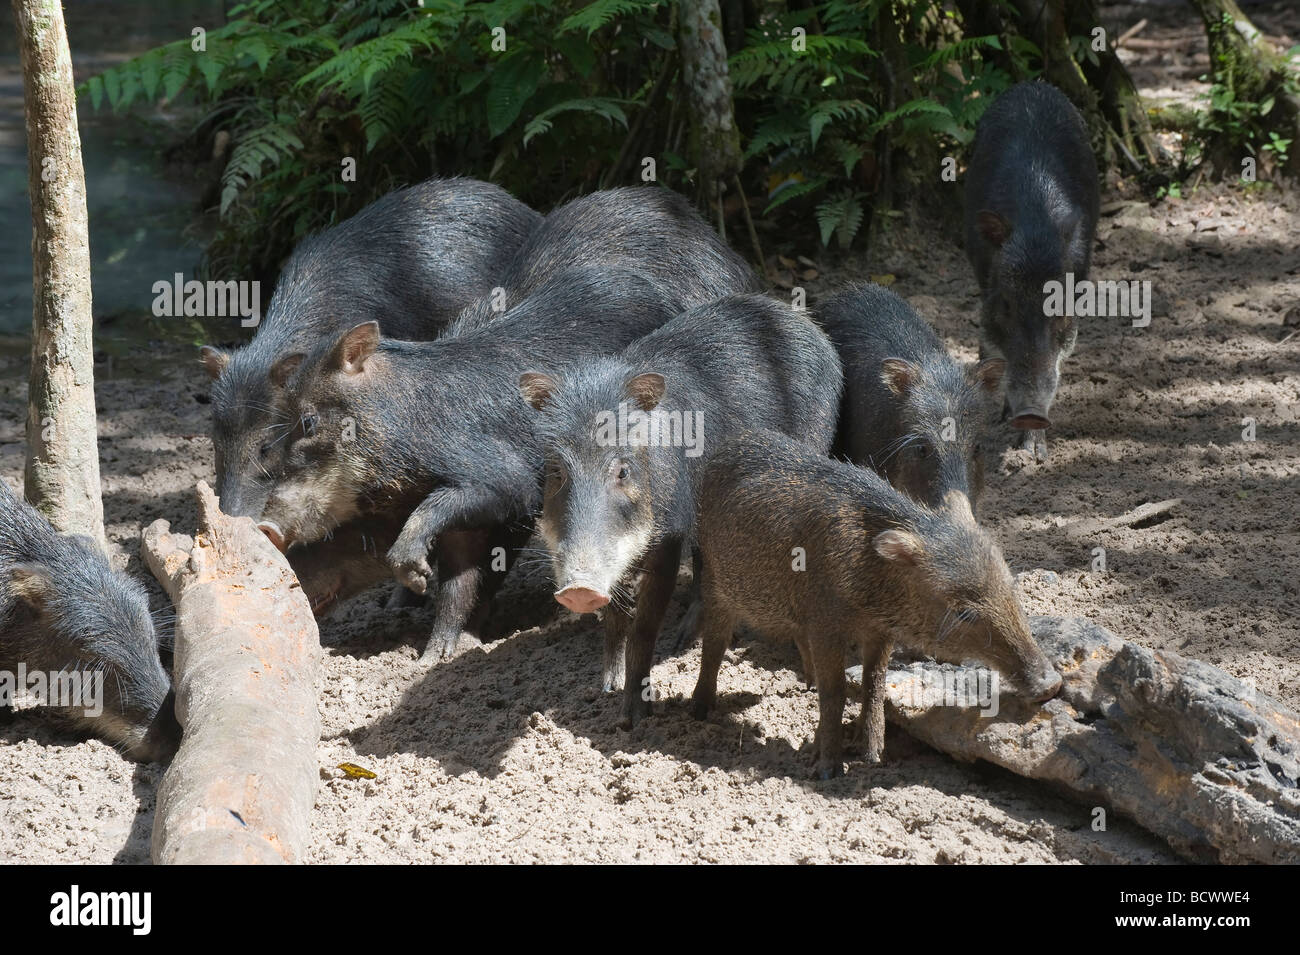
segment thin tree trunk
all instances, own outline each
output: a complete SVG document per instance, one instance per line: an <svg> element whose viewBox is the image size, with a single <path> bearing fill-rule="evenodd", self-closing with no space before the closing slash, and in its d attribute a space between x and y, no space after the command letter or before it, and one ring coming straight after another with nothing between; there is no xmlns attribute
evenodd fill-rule
<svg viewBox="0 0 1300 955"><path fill-rule="evenodd" d="M1149 118L1130 75L1115 53L1114 38L1106 37L1106 49L1097 53L1098 63L1094 65L1089 59L1079 64L1087 84L1097 92L1099 111L1129 157L1142 158L1150 165L1158 163L1157 144ZM1098 23L1097 0L1071 0L1068 9L1067 29L1070 34L1087 36Z"/></svg>
<svg viewBox="0 0 1300 955"><path fill-rule="evenodd" d="M70 52L59 0L13 0L24 80L26 125L29 160L29 194L33 220L34 303L25 478L26 496L59 531L81 533L105 546L98 459L93 369L90 264L85 187Z"/></svg>
<svg viewBox="0 0 1300 955"><path fill-rule="evenodd" d="M678 45L682 57L683 79L691 107L688 113L691 127L690 149L698 173L700 189L707 197L720 199L720 186L740 173L742 167L739 134L736 126L720 10L718 0L682 0L678 7Z"/></svg>
<svg viewBox="0 0 1300 955"><path fill-rule="evenodd" d="M1235 101L1259 103L1273 96L1275 107L1261 119L1264 132L1273 131L1283 138L1293 140L1285 172L1300 177L1300 98L1286 89L1287 67L1285 62L1233 0L1189 0L1202 18L1207 34L1212 76L1215 82L1229 88ZM1242 156L1234 154L1240 144L1225 136L1222 146L1212 149L1213 163L1221 173L1239 175Z"/></svg>

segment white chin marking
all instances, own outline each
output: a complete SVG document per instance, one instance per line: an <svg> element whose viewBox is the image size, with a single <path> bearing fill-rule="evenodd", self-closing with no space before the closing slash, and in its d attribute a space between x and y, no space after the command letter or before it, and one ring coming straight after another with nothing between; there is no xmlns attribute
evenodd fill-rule
<svg viewBox="0 0 1300 955"><path fill-rule="evenodd" d="M315 541L343 523L359 514L356 497L350 490L352 482L348 481L341 467L336 464L281 485L276 491L272 506L267 509L294 540Z"/></svg>

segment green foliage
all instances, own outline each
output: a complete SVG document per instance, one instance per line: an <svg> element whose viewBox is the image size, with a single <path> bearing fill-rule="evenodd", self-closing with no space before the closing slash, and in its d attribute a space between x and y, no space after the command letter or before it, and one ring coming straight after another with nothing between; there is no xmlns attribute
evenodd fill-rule
<svg viewBox="0 0 1300 955"><path fill-rule="evenodd" d="M1195 135L1203 151L1227 155L1272 155L1279 166L1287 164L1290 139L1283 138L1270 127L1269 117L1276 104L1276 93L1264 92L1264 77L1256 63L1242 62L1230 52L1232 46L1225 46L1216 59L1213 81L1206 96L1208 108L1201 116ZM1281 84L1281 94L1290 97L1300 97L1300 45L1288 51L1279 65L1285 77ZM1211 32L1235 30L1231 20L1226 14L1220 23L1211 28ZM1209 78L1201 76L1203 83Z"/></svg>
<svg viewBox="0 0 1300 955"><path fill-rule="evenodd" d="M673 45L667 0L598 0L594 3L529 0L249 0L229 8L227 24L207 31L201 51L186 36L90 78L80 91L95 108L127 109L142 101L163 100L196 106L205 113L199 125L207 138L220 129L230 132L231 146L221 178L218 233L207 254L209 271L273 271L300 237L349 215L394 186L438 173L495 177L526 200L545 207L574 186L592 189L591 170L613 161L627 129L629 108L638 108L649 89L652 72ZM356 182L343 182L340 171L348 157L357 163Z"/></svg>
<svg viewBox="0 0 1300 955"><path fill-rule="evenodd" d="M882 148L901 153L903 172L918 177L937 143L955 150L971 140L975 124L991 97L1012 83L1009 74L984 58L986 53L1003 51L998 36L930 36L942 5L924 2L907 6L901 20L900 53L891 58L871 44L887 30L900 31L900 21L885 0L858 3L830 0L802 10L777 12L748 33L746 46L729 57L738 113L751 115L752 129L745 144L745 160L766 162L773 185L765 215L789 203L811 207L822 242L848 247L860 230L872 195L863 185L877 186ZM881 76L893 75L899 89L914 89L917 95L893 106L886 100Z"/></svg>
<svg viewBox="0 0 1300 955"><path fill-rule="evenodd" d="M127 109L140 102L163 100L201 110L197 145L204 150L219 130L230 135L216 208L220 227L207 255L212 272L270 273L303 235L344 218L396 185L439 173L491 178L539 208L610 181L631 182L640 156L658 157L661 183L682 185L694 176L695 157L684 154L689 124L675 41L676 0L245 0L230 7L226 24L207 31L201 51L185 36L93 77L81 89L95 108ZM950 6L930 0L821 0L796 11L780 0L754 0L745 43L728 58L748 182L767 183L765 215L814 224L823 241L848 247L861 232L869 204L877 203L886 153L895 179L914 183L934 176L936 149L953 154L969 142L983 107L1017 75L1031 75L1037 48L1019 37L965 36ZM358 169L355 183L340 177L346 159Z"/></svg>

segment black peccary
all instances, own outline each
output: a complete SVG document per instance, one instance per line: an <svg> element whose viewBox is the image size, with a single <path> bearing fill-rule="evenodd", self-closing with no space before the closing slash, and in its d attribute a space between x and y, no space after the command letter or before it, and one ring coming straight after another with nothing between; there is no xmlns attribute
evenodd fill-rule
<svg viewBox="0 0 1300 955"><path fill-rule="evenodd" d="M808 317L771 298L750 294L730 296L690 310L628 347L619 357L595 360L566 370L531 371L520 378L520 390L535 408L547 463L543 515L537 526L552 555L559 603L578 613L605 611L604 685L607 690L618 688L620 663L625 655L623 719L628 726L651 712L649 680L655 643L675 585L682 548L693 542L696 482L712 451L729 435L746 428L770 427L797 437L815 452L826 454L832 441L842 379L833 345Z"/></svg>
<svg viewBox="0 0 1300 955"><path fill-rule="evenodd" d="M107 740L138 761L166 761L178 748L181 732L174 711L171 682L160 661L158 642L144 587L128 577L114 572L105 556L89 538L58 533L27 503L0 481L0 708L8 708L10 695L35 688L54 712L75 726ZM29 679L19 679L20 667Z"/></svg>
<svg viewBox="0 0 1300 955"><path fill-rule="evenodd" d="M1000 406L1000 385L1006 362L996 357L963 366L953 359L932 327L896 294L875 284L865 284L838 292L817 308L817 317L837 349L844 368L845 385L835 449L857 464L876 469L901 491L936 507L951 490L963 492L976 510L983 485L984 444Z"/></svg>
<svg viewBox="0 0 1300 955"><path fill-rule="evenodd" d="M1040 461L1047 458L1046 430L1051 426L1050 413L1059 382L1061 364L1074 348L1079 329L1073 315L1047 315L1044 286L1049 282L1063 282L1068 272L1077 280L1087 279L1099 211L1097 168L1085 122L1070 101L1056 88L1044 82L1023 82L1000 94L978 122L970 164L966 173L965 247L982 293L981 356L1006 358L1006 411L1013 427L1027 431L1024 444Z"/></svg>
<svg viewBox="0 0 1300 955"><path fill-rule="evenodd" d="M212 383L213 434L218 494L225 513L260 517L276 467L275 452L285 433L277 420L282 389L307 350L364 321L378 321L386 336L408 340L434 339L464 308L496 286L525 239L542 222L542 217L496 185L465 178L431 180L387 194L343 222L300 243L284 267L266 313L251 343L233 352L205 346L200 354Z"/></svg>

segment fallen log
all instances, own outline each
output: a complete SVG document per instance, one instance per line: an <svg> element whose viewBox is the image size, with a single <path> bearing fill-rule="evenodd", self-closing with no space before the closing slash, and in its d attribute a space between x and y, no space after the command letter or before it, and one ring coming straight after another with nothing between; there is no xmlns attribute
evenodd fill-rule
<svg viewBox="0 0 1300 955"><path fill-rule="evenodd" d="M317 705L321 660L318 632L310 606L286 560L248 518L227 517L206 482L197 486L200 516L196 538L171 533L167 521L156 521L141 535L142 558L172 598L177 610L174 663L177 716L183 728L183 741L158 790L151 856L157 864L293 863L303 859L319 777L317 754L321 726Z"/></svg>
<svg viewBox="0 0 1300 955"><path fill-rule="evenodd" d="M1241 680L1205 663L1135 645L1082 618L1033 617L1030 622L1039 644L1063 675L1062 694L1045 704L1033 705L1002 696L981 715L980 703L952 692L954 686L973 686L975 670L932 663L891 664L888 676L887 718L916 738L962 761L983 760L1032 779L1049 783L1087 805L1117 812L1167 840L1176 852L1193 861L1231 863L1300 863L1300 716ZM850 680L860 684L861 667L850 669Z"/></svg>

